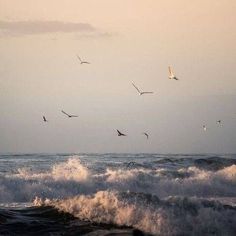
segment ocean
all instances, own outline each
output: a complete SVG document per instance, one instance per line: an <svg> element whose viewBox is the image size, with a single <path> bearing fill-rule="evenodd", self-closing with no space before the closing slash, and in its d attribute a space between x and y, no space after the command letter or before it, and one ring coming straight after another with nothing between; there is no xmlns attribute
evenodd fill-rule
<svg viewBox="0 0 236 236"><path fill-rule="evenodd" d="M0 236L24 235L41 236L75 235L100 236L159 235L163 236L168 235L215 235L230 236L236 235L236 154L217 155L213 154L202 155L144 154L81 154L0 154Z"/></svg>

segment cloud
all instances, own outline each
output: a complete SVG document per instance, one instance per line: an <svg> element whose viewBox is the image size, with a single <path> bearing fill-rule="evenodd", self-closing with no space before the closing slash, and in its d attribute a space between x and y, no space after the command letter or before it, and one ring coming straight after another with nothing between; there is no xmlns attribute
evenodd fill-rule
<svg viewBox="0 0 236 236"><path fill-rule="evenodd" d="M5 36L10 36L31 35L41 34L56 33L76 33L87 34L96 36L96 34L101 34L101 32L90 24L86 23L60 22L62 21L0 21L0 35Z"/></svg>
<svg viewBox="0 0 236 236"><path fill-rule="evenodd" d="M83 38L88 38L86 39L93 38L109 38L114 36L115 35L114 33L104 32L97 32L96 35L93 33L80 34L76 34L74 37L75 40Z"/></svg>

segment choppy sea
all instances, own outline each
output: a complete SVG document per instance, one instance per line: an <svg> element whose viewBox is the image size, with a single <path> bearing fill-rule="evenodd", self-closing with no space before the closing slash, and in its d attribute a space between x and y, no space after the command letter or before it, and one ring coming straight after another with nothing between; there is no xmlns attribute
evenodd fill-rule
<svg viewBox="0 0 236 236"><path fill-rule="evenodd" d="M130 154L111 154L0 154L0 236L11 235L53 236L64 235L110 236L149 235L213 235L232 236L236 235L236 154L222 155L190 155Z"/></svg>

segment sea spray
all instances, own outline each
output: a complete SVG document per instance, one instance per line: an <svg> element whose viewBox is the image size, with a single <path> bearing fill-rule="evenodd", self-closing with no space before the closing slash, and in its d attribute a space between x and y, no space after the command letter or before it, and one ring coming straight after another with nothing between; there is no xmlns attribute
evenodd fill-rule
<svg viewBox="0 0 236 236"><path fill-rule="evenodd" d="M34 204L38 206L52 206L61 211L69 213L76 217L80 220L124 226L131 226L140 230L157 235L205 235L206 233L220 235L232 235L236 230L236 207L224 205L217 201L201 200L196 198L176 197L171 197L161 200L158 197L148 194L128 192L104 191L100 191L92 195L81 195L71 198L60 200L51 200L47 199L44 201L38 198L34 199Z"/></svg>
<svg viewBox="0 0 236 236"><path fill-rule="evenodd" d="M73 157L63 162L55 164L48 170L33 170L27 167L19 168L16 173L8 173L4 175L0 175L0 202L24 202L31 201L36 196L44 198L60 198L71 197L80 194L91 194L99 191L110 190L122 191L143 192L156 195L161 198L178 195L178 196L219 197L236 197L236 165L225 167L217 171L207 170L193 166L176 168L160 167L153 168L135 167L129 167L120 165L117 167L108 167L100 170L95 170L92 166L88 167L82 164L79 157Z"/></svg>

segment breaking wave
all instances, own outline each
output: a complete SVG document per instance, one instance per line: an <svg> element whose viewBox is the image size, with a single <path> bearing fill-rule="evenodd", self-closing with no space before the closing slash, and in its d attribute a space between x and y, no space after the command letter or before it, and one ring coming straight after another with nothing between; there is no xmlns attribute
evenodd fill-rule
<svg viewBox="0 0 236 236"><path fill-rule="evenodd" d="M87 180L89 176L89 172L88 168L82 165L79 159L74 158L70 158L66 163L62 163L54 165L51 170L51 171L43 173L36 173L32 170L26 168L18 169L18 174L14 175L22 179L35 180L39 179L44 180L50 180L61 181L59 180L66 181L75 181L80 182L85 181Z"/></svg>
<svg viewBox="0 0 236 236"><path fill-rule="evenodd" d="M126 226L131 226L145 232L157 235L233 235L236 231L236 207L224 205L216 201L211 201L194 198L169 197L162 200L155 196L147 194L130 192L104 191L100 191L91 195L82 195L62 200L44 200L37 198L33 201L35 206L52 206L61 211L69 213L81 220L86 221Z"/></svg>
<svg viewBox="0 0 236 236"><path fill-rule="evenodd" d="M236 156L182 156L178 156L132 155L113 154L99 155L79 156L58 155L50 156L44 155L38 156L32 155L7 157L0 155L3 164L0 167L0 235L35 235L35 228L43 229L43 231L38 231L38 235L49 235L52 231L57 235L66 235L69 229L72 235L144 235L143 233L155 235L236 235Z"/></svg>
<svg viewBox="0 0 236 236"><path fill-rule="evenodd" d="M82 164L79 158L70 158L65 162L56 164L49 170L36 171L29 168L20 168L16 173L4 175L0 175L0 202L28 202L33 200L36 196L44 198L59 198L72 197L79 194L92 194L101 191L110 190L123 191L142 192L156 195L161 198L171 196L186 196L190 197L194 196L203 197L236 197L236 165L232 165L216 171L206 170L194 166L171 169L162 167L153 169L149 169L141 167L135 168L128 168L125 166L110 168L110 167L100 171L97 171Z"/></svg>

